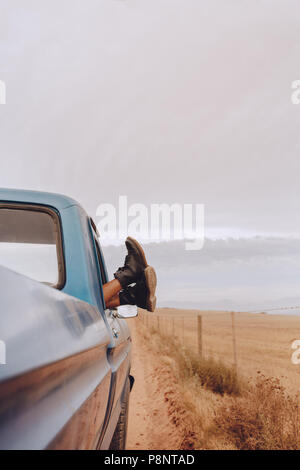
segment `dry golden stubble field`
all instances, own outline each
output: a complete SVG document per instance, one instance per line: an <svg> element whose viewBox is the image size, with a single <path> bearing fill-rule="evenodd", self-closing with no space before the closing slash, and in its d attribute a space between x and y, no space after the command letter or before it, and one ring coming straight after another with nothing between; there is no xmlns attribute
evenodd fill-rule
<svg viewBox="0 0 300 470"><path fill-rule="evenodd" d="M143 321L150 327L157 329L162 333L171 337L175 337L186 346L198 352L199 346L199 340L198 333L199 329L198 316L201 315L201 328L202 354L206 357L212 356L216 359L220 359L227 365L235 365L234 346L234 335L235 337L235 349L238 374L248 379L256 376L259 371L267 376L280 378L281 383L289 390L295 392L300 392L300 365L293 364L291 360L293 351L291 347L293 341L300 338L300 316L284 315L258 314L239 312L234 312L234 329L231 312L217 311L186 310L166 308L156 310L154 314L141 313L144 317Z"/></svg>

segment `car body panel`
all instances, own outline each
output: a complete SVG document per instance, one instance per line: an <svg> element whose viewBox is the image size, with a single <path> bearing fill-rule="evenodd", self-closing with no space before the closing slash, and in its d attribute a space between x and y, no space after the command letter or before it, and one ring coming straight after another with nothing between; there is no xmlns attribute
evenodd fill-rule
<svg viewBox="0 0 300 470"><path fill-rule="evenodd" d="M39 449L47 448L64 449L81 449L108 448L119 416L125 384L130 371L131 336L126 321L117 319L111 311L105 309L103 298L102 284L106 279L102 279L99 263L103 263L102 272L106 272L102 251L100 261L95 250L94 233L90 218L77 202L65 196L41 192L0 189L0 203L43 206L55 210L60 220L66 278L66 282L60 291L13 272L0 266L0 339L5 341L7 349L7 364L0 367L0 448Z"/></svg>
<svg viewBox="0 0 300 470"><path fill-rule="evenodd" d="M61 291L98 307L98 309L103 311L103 305L101 297L101 284L97 276L97 269L95 252L90 237L90 219L82 207L72 199L65 196L55 194L32 191L0 189L0 202L9 202L26 205L32 205L43 206L51 208L57 212L60 218L66 271L67 275L65 284Z"/></svg>
<svg viewBox="0 0 300 470"><path fill-rule="evenodd" d="M0 367L0 448L47 448L51 443L87 400L95 401L95 394L101 397L102 405L94 417L99 421L98 426L102 429L108 400L112 371L108 361L107 352L111 339L104 321L95 307L4 268L0 266L1 304L0 329L1 338L6 344L7 365ZM18 292L17 296L11 296L12 292ZM90 407L97 407L94 402ZM80 437L84 437L86 433L82 433Z"/></svg>

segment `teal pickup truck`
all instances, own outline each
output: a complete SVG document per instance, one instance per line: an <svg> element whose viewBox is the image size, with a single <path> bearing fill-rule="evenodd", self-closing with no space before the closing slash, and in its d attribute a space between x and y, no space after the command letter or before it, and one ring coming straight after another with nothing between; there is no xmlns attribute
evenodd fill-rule
<svg viewBox="0 0 300 470"><path fill-rule="evenodd" d="M136 308L123 314L117 310L106 309L101 285L107 282L107 273L96 227L93 221L76 201L65 196L40 192L0 189L0 340L5 349L5 364L0 364L0 449L125 449L129 395L133 382L130 372L131 364L131 336L125 317L136 316Z"/></svg>

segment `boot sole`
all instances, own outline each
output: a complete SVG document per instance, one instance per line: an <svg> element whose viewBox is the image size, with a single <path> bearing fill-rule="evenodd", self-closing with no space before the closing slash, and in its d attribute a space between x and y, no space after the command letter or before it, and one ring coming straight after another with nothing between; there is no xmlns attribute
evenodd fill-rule
<svg viewBox="0 0 300 470"><path fill-rule="evenodd" d="M148 293L147 294L147 301L146 299L147 310L151 312L154 312L156 305L157 298L156 298L155 294L157 283L157 278L156 273L154 268L150 266L147 266L144 272L146 281L147 289Z"/></svg>
<svg viewBox="0 0 300 470"><path fill-rule="evenodd" d="M136 250L137 250L141 257L143 261L144 265L144 269L145 269L149 266L148 265L145 253L142 247L138 241L133 238L128 236L127 239L128 242L132 245L133 245Z"/></svg>

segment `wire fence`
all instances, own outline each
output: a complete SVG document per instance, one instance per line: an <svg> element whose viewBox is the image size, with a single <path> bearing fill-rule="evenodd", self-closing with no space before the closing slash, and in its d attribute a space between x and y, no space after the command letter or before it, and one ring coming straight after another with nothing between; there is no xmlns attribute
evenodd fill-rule
<svg viewBox="0 0 300 470"><path fill-rule="evenodd" d="M169 309L159 309L154 313L149 313L144 310L140 311L140 320L149 330L153 329L165 336L176 340L181 344L197 353L201 358L213 358L235 369L237 373L246 376L255 376L258 371L270 376L279 377L294 389L300 389L300 366L293 365L291 359L292 351L291 346L293 341L300 338L300 317L294 316L285 316L239 312L184 311Z"/></svg>
<svg viewBox="0 0 300 470"><path fill-rule="evenodd" d="M143 311L140 315L141 320L148 328L152 328L162 334L176 339L179 343L190 348L199 354L200 357L207 358L213 358L221 360L229 366L234 367L237 372L238 366L236 343L235 312L230 313L229 321L227 325L222 322L223 334L223 342L225 337L227 338L225 351L220 344L216 345L213 339L214 334L210 327L209 322L204 320L202 315L198 314L181 316L179 315L167 315L151 314Z"/></svg>

